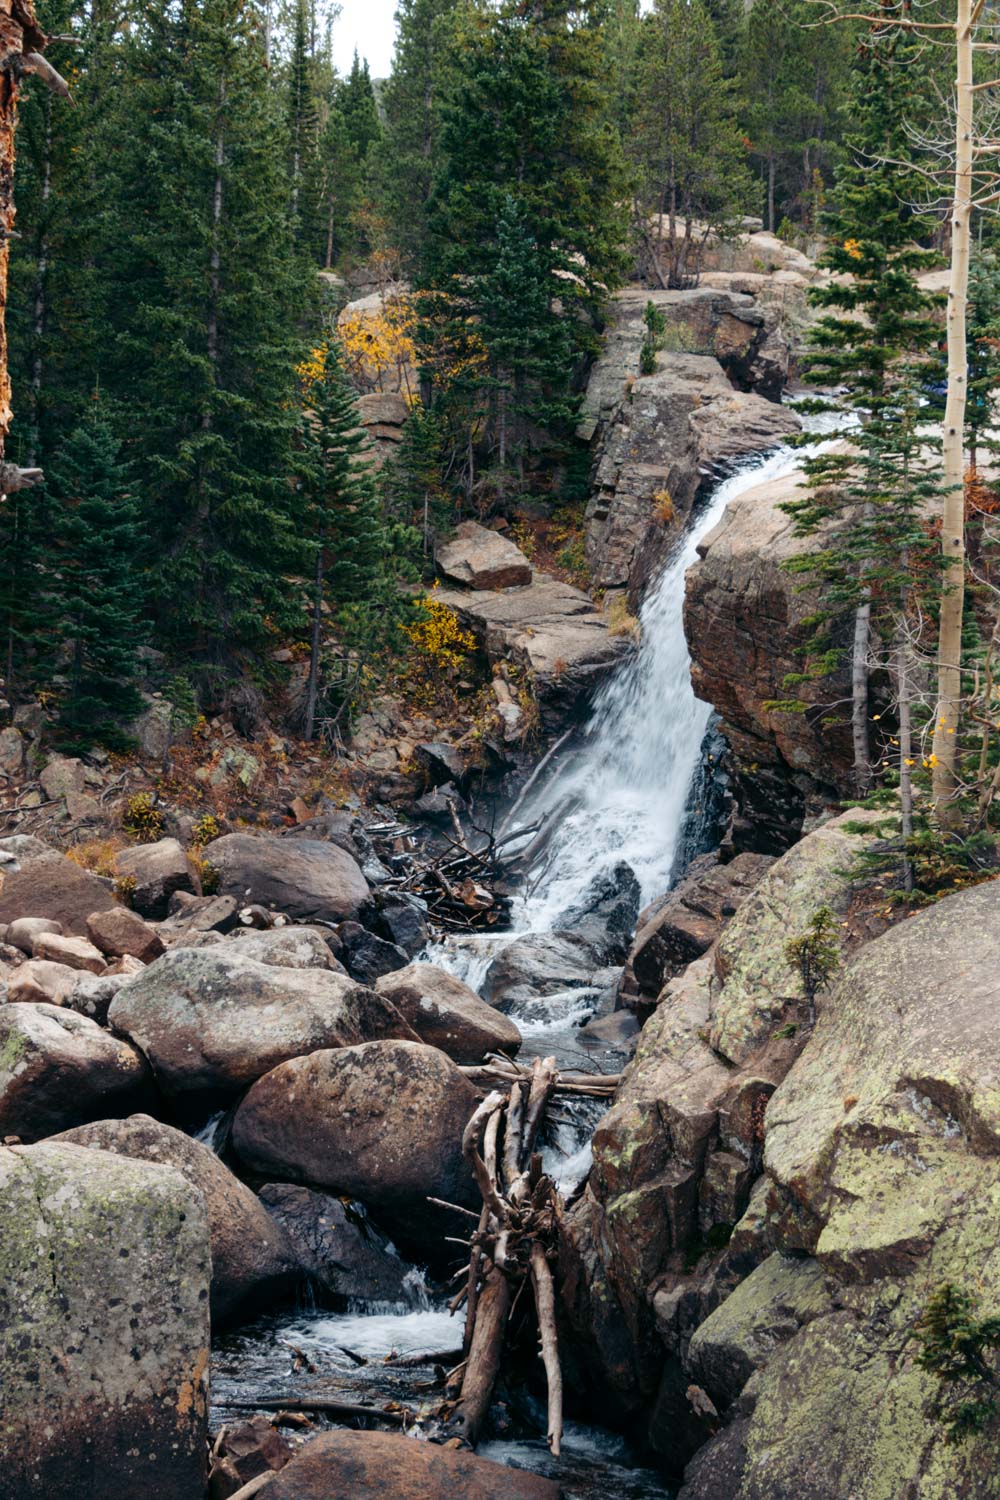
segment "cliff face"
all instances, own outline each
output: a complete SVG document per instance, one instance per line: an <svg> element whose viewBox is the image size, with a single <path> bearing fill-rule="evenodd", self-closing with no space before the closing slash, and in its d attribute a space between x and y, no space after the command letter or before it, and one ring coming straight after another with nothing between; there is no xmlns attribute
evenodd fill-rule
<svg viewBox="0 0 1000 1500"><path fill-rule="evenodd" d="M766 850L781 849L795 837L804 814L851 790L852 763L849 669L787 689L784 679L804 666L799 650L811 632L805 623L821 602L818 594L784 566L815 544L793 536L791 520L778 507L796 496L802 477L796 474L748 490L729 506L721 522L700 545L701 560L687 574L685 629L692 657L692 674L696 695L716 707L731 752L740 812L734 838L738 846ZM764 705L796 697L807 704L805 712L777 712Z"/></svg>
<svg viewBox="0 0 1000 1500"><path fill-rule="evenodd" d="M586 518L588 566L599 589L627 589L633 604L658 571L683 528L699 492L716 467L742 455L774 445L801 425L794 413L777 405L787 372L788 353L776 309L760 307L751 296L710 288L676 292L624 291L614 300L603 351L590 376L579 433L595 445L594 480ZM650 300L665 315L667 327L652 375L640 374L640 353L647 331L642 317Z"/></svg>

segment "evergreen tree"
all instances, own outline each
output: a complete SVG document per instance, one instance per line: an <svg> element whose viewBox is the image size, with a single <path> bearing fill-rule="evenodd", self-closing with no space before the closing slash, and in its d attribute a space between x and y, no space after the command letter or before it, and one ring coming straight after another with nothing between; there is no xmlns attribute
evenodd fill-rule
<svg viewBox="0 0 1000 1500"><path fill-rule="evenodd" d="M392 72L384 90L385 132L378 148L377 177L382 211L395 229L397 244L411 262L419 262L426 236L426 209L437 164L440 123L440 99L457 0L401 0L396 15L398 30Z"/></svg>
<svg viewBox="0 0 1000 1500"><path fill-rule="evenodd" d="M372 147L379 141L382 131L367 59L361 62L355 50L350 72L340 89L340 105L344 120L347 138L358 162L365 165Z"/></svg>
<svg viewBox="0 0 1000 1500"><path fill-rule="evenodd" d="M289 68L288 90L287 133L289 151L288 176L290 191L290 218L297 241L303 248L309 246L315 232L314 204L316 173L315 161L319 144L319 125L309 49L309 32L306 0L296 0L292 52Z"/></svg>
<svg viewBox="0 0 1000 1500"><path fill-rule="evenodd" d="M253 0L187 0L179 7L158 2L138 22L123 45L115 107L97 146L109 208L102 220L107 273L115 285L103 339L102 388L111 395L146 509L150 596L162 645L217 674L240 650L257 648L294 615L294 602L282 574L298 560L287 478L295 417L293 386L302 302L301 279L288 222L280 102L263 65L261 18Z"/></svg>
<svg viewBox="0 0 1000 1500"><path fill-rule="evenodd" d="M422 535L422 550L425 569L432 554L432 538L450 519L450 501L442 480L444 434L440 420L434 412L418 401L410 411L397 452L382 469L381 480L385 512L399 524L417 527Z"/></svg>
<svg viewBox="0 0 1000 1500"><path fill-rule="evenodd" d="M146 632L142 617L144 582L138 561L142 532L140 507L120 462L118 442L105 422L96 417L76 430L52 459L46 481L51 497L53 543L57 572L55 587L55 633L67 659L60 663L66 682L59 706L59 725L65 740L82 749L97 742L118 749L128 743L121 724L141 711L143 701L135 685L137 653Z"/></svg>
<svg viewBox="0 0 1000 1500"><path fill-rule="evenodd" d="M818 384L845 388L844 403L857 413L856 426L845 431L849 452L826 452L805 465L810 485L801 499L786 505L800 535L822 535L822 550L800 557L795 568L825 579L828 595L813 644L812 676L826 675L840 657L830 635L836 621L853 612L851 660L855 776L860 792L868 791L872 777L868 721L868 678L873 609L886 597L885 570L899 568L899 558L916 544L910 517L917 490L913 452L919 408L915 393L927 351L938 340L933 298L922 291L915 278L935 258L917 243L932 227L909 206L919 199L919 183L906 170L908 101L919 85L919 53L903 31L873 28L859 48L854 73L853 117L857 123L827 221L829 246L822 262L840 277L812 294L815 304L826 310L812 330L809 378Z"/></svg>
<svg viewBox="0 0 1000 1500"><path fill-rule="evenodd" d="M636 228L652 273L663 286L682 287L697 283L704 245L710 232L725 233L754 206L755 196L746 163L746 144L736 119L732 84L724 77L712 19L703 0L656 0L654 11L643 20L645 45L641 57L637 119L630 150L637 169ZM650 243L647 226L651 217L657 221L656 244Z"/></svg>
<svg viewBox="0 0 1000 1500"><path fill-rule="evenodd" d="M307 740L313 738L325 688L321 678L323 617L325 607L336 621L345 644L369 654L384 634L388 616L392 614L392 573L388 558L390 540L379 507L366 435L360 425L355 397L344 375L339 347L331 342L322 350L322 372L308 393L308 409L302 435L302 497L313 556L312 624L304 733Z"/></svg>

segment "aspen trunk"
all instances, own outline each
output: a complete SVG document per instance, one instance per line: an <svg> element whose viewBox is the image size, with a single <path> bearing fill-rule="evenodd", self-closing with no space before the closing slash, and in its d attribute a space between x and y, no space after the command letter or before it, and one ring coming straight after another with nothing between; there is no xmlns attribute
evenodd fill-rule
<svg viewBox="0 0 1000 1500"><path fill-rule="evenodd" d="M314 736L318 691L323 593L323 548L318 546L314 582L313 611L304 731L304 740L311 741Z"/></svg>
<svg viewBox="0 0 1000 1500"><path fill-rule="evenodd" d="M941 541L944 569L937 658L937 702L934 739L933 792L935 812L940 827L954 827L960 815L955 803L958 731L961 705L961 650L965 565L963 444L967 391L966 314L970 250L973 151L972 120L973 109L972 0L956 0L956 127L954 197L951 215L952 244L947 316L948 387L943 433L944 494Z"/></svg>

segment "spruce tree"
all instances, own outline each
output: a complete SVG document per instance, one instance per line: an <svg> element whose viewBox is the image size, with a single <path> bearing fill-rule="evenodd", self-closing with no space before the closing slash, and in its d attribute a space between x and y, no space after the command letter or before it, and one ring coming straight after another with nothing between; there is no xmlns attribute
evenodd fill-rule
<svg viewBox="0 0 1000 1500"><path fill-rule="evenodd" d="M316 176L315 161L319 146L319 124L309 46L308 16L305 0L296 0L291 58L289 64L287 113L288 177L290 192L290 217L297 244L304 249L311 249L315 233L314 197Z"/></svg>
<svg viewBox="0 0 1000 1500"><path fill-rule="evenodd" d="M367 59L361 61L355 51L350 72L340 88L340 105L345 124L347 138L359 163L366 163L370 152L381 136L382 131Z"/></svg>
<svg viewBox="0 0 1000 1500"><path fill-rule="evenodd" d="M733 87L724 75L714 26L704 0L657 0L653 12L644 19L636 128L630 147L638 178L635 226L653 275L663 286L684 287L698 282L703 249L710 232L731 233L739 218L755 206L756 197L746 164L746 143L736 117ZM651 217L657 221L656 244L650 244L647 227Z"/></svg>
<svg viewBox="0 0 1000 1500"><path fill-rule="evenodd" d="M457 0L400 0L397 16L398 31L392 71L384 89L385 132L377 151L377 181L382 212L394 227L398 246L411 263L419 262L426 236L426 211L438 159L441 96Z"/></svg>
<svg viewBox="0 0 1000 1500"><path fill-rule="evenodd" d="M294 598L283 575L299 561L287 478L295 419L294 382L304 290L288 221L280 99L267 81L259 10L252 0L185 0L179 8L157 0L124 42L114 107L98 145L107 201L102 249L116 293L107 310L100 383L112 400L144 504L148 543L148 584L160 645L218 679L241 651L257 649L295 617Z"/></svg>
<svg viewBox="0 0 1000 1500"><path fill-rule="evenodd" d="M391 609L391 571L388 564L389 539L379 508L367 438L360 426L355 397L343 371L339 347L332 341L322 351L322 372L307 394L307 411L302 432L301 492L313 559L310 658L304 726L305 739L313 739L318 713L328 685L322 683L322 624L325 610L329 610L347 646L369 653L386 625L379 612Z"/></svg>
<svg viewBox="0 0 1000 1500"><path fill-rule="evenodd" d="M812 330L808 375L818 385L844 387L843 403L857 414L855 426L845 430L848 452L828 451L805 465L809 486L801 499L786 505L800 535L822 535L822 548L797 560L795 569L826 580L827 602L818 620L808 673L819 677L833 669L841 654L833 639L838 621L852 613L851 676L855 776L859 792L867 792L872 780L868 717L869 656L873 617L885 595L878 579L914 543L908 518L886 529L885 514L907 514L914 502L914 463L900 464L901 443L913 444L918 408L915 392L927 352L940 336L933 315L935 300L921 289L915 277L935 259L918 245L933 227L910 206L919 199L920 183L899 164L908 160L908 101L919 87L919 52L902 31L873 28L859 48L854 73L853 117L856 125L827 219L828 248L822 262L839 277L811 297L824 312ZM901 485L910 498L892 500Z"/></svg>
<svg viewBox="0 0 1000 1500"><path fill-rule="evenodd" d="M142 618L144 582L139 560L143 528L140 507L119 458L119 443L104 420L95 417L72 433L50 462L47 483L51 502L52 548L55 571L54 633L65 658L59 665L66 682L59 703L59 727L65 742L82 750L95 743L122 749L128 742L122 724L142 710L142 700L135 685L138 649L147 631Z"/></svg>

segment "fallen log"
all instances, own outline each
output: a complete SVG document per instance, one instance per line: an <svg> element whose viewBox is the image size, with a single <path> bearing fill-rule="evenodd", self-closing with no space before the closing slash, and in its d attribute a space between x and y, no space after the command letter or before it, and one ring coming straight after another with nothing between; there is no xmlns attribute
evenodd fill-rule
<svg viewBox="0 0 1000 1500"><path fill-rule="evenodd" d="M309 1412L317 1412L349 1418L364 1418L382 1421L395 1426L405 1426L406 1413L398 1411L387 1411L383 1409L326 1397L302 1397L289 1395L276 1398L260 1399L253 1401L236 1401L229 1403L233 1408L243 1410Z"/></svg>

